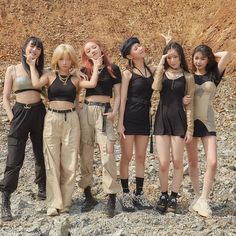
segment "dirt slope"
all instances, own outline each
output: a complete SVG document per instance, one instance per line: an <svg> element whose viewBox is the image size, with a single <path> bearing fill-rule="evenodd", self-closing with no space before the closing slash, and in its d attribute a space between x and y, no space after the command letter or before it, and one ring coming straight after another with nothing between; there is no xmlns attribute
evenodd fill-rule
<svg viewBox="0 0 236 236"><path fill-rule="evenodd" d="M132 35L137 35L146 46L150 56L156 61L160 59L160 54L164 45L164 41L159 34L161 32L166 32L171 28L174 38L183 44L189 58L193 48L200 43L207 43L215 50L229 50L232 54L232 60L227 70L227 75L236 75L235 69L236 49L236 24L233 22L236 17L236 2L232 0L201 0L197 1L181 0L177 1L167 0L156 1L152 0L143 1L139 0L133 0L129 1L123 0L118 1L112 0L96 1L98 0L69 0L65 1L59 0L31 0L30 2L26 0L1 0L0 9L0 60L4 68L1 67L1 72L5 71L5 65L20 60L20 47L25 38L31 35L35 35L41 37L45 43L47 64L49 63L53 49L59 44L65 42L72 44L77 50L81 49L83 42L89 38L97 38L106 44L110 56L119 64L126 63L119 56L119 48L122 41L126 38Z"/></svg>

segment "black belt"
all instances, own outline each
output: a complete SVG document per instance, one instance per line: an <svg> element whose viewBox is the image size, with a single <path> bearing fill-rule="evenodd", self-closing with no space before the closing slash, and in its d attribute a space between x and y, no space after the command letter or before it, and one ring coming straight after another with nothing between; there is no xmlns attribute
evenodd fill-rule
<svg viewBox="0 0 236 236"><path fill-rule="evenodd" d="M151 106L151 101L149 100L144 99L136 97L128 97L128 102L136 102L144 105Z"/></svg>
<svg viewBox="0 0 236 236"><path fill-rule="evenodd" d="M72 112L76 110L76 108L73 108L65 110L60 110L49 108L48 109L48 110L56 113L60 113L65 115L65 121L67 121L67 113L68 113Z"/></svg>
<svg viewBox="0 0 236 236"><path fill-rule="evenodd" d="M49 108L48 109L48 110L53 112L60 113L67 113L72 112L76 110L76 108L73 108L65 110L60 110Z"/></svg>
<svg viewBox="0 0 236 236"><path fill-rule="evenodd" d="M26 104L18 102L15 103L15 106L20 106L24 108L25 109L32 109L30 108L38 106L42 104L42 101L38 101L40 102L30 104Z"/></svg>
<svg viewBox="0 0 236 236"><path fill-rule="evenodd" d="M104 113L106 113L110 110L108 109L111 108L111 106L109 102L107 103L99 102L89 101L85 100L84 103L89 106L100 106L105 108L104 111ZM104 115L103 114L103 119L102 132L105 132L106 130L106 125L107 117Z"/></svg>

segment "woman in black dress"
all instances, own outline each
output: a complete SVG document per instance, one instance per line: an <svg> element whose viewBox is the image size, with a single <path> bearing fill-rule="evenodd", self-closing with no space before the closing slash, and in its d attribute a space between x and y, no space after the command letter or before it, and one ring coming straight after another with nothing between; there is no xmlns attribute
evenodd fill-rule
<svg viewBox="0 0 236 236"><path fill-rule="evenodd" d="M150 100L152 95L153 69L148 67L144 62L145 50L136 37L131 37L123 43L121 50L122 56L128 59L129 63L129 67L123 73L121 87L121 99L118 128L118 131L121 137L121 151L120 172L122 188L123 188L122 207L124 211L135 211L135 206L139 209L148 209L150 206L143 193L143 188L145 164L146 151L150 132L149 113L151 101ZM132 158L133 152L133 147L135 148L136 170L136 190L134 195L130 193L128 182L129 164Z"/></svg>
<svg viewBox="0 0 236 236"><path fill-rule="evenodd" d="M160 93L160 100L155 119L154 132L156 136L156 143L160 166L159 171L161 194L160 199L157 203L156 209L163 214L167 210L174 212L176 211L177 203L177 195L182 182L183 174L183 161L184 143L191 141L193 129L192 112L192 102L184 108L183 103L183 97L187 94L191 97L193 97L194 89L194 84L193 75L187 72L188 68L185 59L184 53L181 45L175 42L170 42L164 49L162 57L155 73L154 80L152 88ZM172 158L174 171L170 197L168 194L168 177L170 158ZM172 154L170 156L170 148Z"/></svg>

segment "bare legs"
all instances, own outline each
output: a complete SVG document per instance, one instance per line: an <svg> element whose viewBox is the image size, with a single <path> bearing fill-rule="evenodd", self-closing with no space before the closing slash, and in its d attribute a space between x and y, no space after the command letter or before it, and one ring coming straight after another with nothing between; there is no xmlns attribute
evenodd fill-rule
<svg viewBox="0 0 236 236"><path fill-rule="evenodd" d="M201 139L202 141L205 153L206 163L206 171L204 175L204 178L202 194L200 195L199 180L198 162L197 149L197 138L194 138L192 142L191 143L187 145L188 158L189 164L189 172L194 191L194 192L196 196L200 196L200 200L199 200L192 206L194 210L196 210L199 214L207 217L207 216L211 215L211 211L207 203L208 198L213 185L217 167L217 160L216 141L216 137L214 136L206 136Z"/></svg>

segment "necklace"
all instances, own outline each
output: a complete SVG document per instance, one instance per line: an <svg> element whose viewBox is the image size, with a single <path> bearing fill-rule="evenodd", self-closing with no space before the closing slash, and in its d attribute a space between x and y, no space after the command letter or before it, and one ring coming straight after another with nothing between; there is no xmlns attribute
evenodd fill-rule
<svg viewBox="0 0 236 236"><path fill-rule="evenodd" d="M61 82L62 82L64 86L66 85L69 78L70 78L70 74L66 76L61 76L58 72L58 77Z"/></svg>
<svg viewBox="0 0 236 236"><path fill-rule="evenodd" d="M147 70L145 65L144 67L144 75L141 70L134 66L135 70L136 68L144 78L147 78Z"/></svg>
<svg viewBox="0 0 236 236"><path fill-rule="evenodd" d="M105 65L102 65L98 70L98 74L100 74L105 67Z"/></svg>

